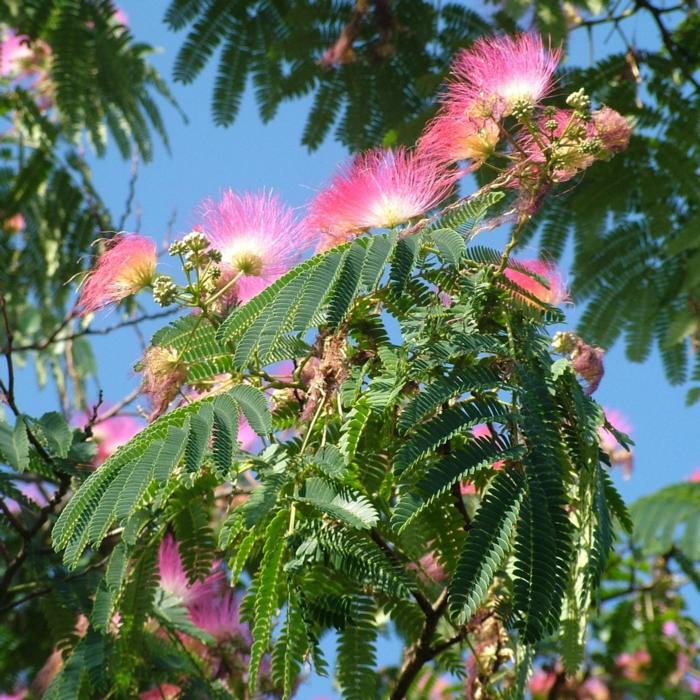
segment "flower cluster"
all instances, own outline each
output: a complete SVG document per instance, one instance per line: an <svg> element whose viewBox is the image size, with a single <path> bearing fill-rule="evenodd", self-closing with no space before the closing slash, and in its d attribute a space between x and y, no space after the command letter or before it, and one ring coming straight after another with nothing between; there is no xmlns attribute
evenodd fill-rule
<svg viewBox="0 0 700 700"><path fill-rule="evenodd" d="M193 230L171 245L168 252L179 260L185 281L156 272L155 244L138 234L119 234L108 242L93 271L85 279L78 303L84 314L122 300L145 288L151 288L156 302L164 307L175 303L209 319L224 317L235 307L249 301L312 252L321 252L377 229L406 229L424 226L431 211L456 191L456 183L463 172L489 164L498 174L491 186L518 189L516 204L510 211L526 218L548 189L627 146L631 130L626 120L607 106L591 113L589 98L579 90L568 97L569 109L557 109L541 104L551 92L561 52L546 47L538 35L484 38L457 55L437 116L426 128L415 148L376 148L360 154L344 165L310 203L302 217L268 190L254 193L224 190L218 201L209 198L201 205ZM499 267L500 285L524 303L536 306L561 304L569 299L566 287L554 264L540 260L512 261ZM151 419L163 413L181 389L187 373L182 350L156 346L147 351L141 363L145 391L152 401ZM602 350L581 345L571 352L571 362L593 392L602 375ZM335 393L329 382L330 363L317 367L309 387L311 411L322 389L327 402Z"/></svg>

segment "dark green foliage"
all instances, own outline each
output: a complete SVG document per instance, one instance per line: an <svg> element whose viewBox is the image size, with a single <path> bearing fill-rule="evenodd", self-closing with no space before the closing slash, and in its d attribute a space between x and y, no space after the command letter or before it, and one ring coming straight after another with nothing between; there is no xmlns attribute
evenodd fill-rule
<svg viewBox="0 0 700 700"><path fill-rule="evenodd" d="M494 576L509 553L512 530L518 515L524 492L524 478L522 474L511 470L501 470L494 479L472 523L453 578L450 584L450 612L455 619L463 623L469 620L487 596L489 587L494 582Z"/></svg>

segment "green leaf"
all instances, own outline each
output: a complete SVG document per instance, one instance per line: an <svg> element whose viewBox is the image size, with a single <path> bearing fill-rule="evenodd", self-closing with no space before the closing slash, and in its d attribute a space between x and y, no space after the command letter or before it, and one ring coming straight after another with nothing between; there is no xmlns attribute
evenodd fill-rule
<svg viewBox="0 0 700 700"><path fill-rule="evenodd" d="M455 572L449 586L450 601L449 606L451 616L461 624L468 622L486 596L494 576L510 549L510 540L524 494L524 477L519 471L505 469L498 472L484 498L475 516L468 534Z"/></svg>
<svg viewBox="0 0 700 700"><path fill-rule="evenodd" d="M14 428L10 428L6 423L0 421L0 455L6 462L10 466L19 472L23 472L29 468L29 442L25 423L23 417L18 417L15 423Z"/></svg>
<svg viewBox="0 0 700 700"><path fill-rule="evenodd" d="M255 387L245 384L241 384L229 390L228 395L234 398L238 403L252 429L259 435L266 438L272 431L272 420L266 397L264 393Z"/></svg>
<svg viewBox="0 0 700 700"><path fill-rule="evenodd" d="M284 533L289 520L289 512L281 509L271 521L265 532L265 541L261 563L254 580L254 618L252 628L252 643L248 670L249 674L248 684L251 695L255 693L258 683L258 674L261 660L269 645L272 626L272 619L278 607L278 591L282 570L282 563L286 545Z"/></svg>
<svg viewBox="0 0 700 700"><path fill-rule="evenodd" d="M319 478L313 477L306 480L303 495L299 496L297 500L312 505L332 517L342 521L352 527L363 529L369 529L378 523L378 512L367 498L360 494L354 493L347 488L340 492L336 491L325 481Z"/></svg>
<svg viewBox="0 0 700 700"><path fill-rule="evenodd" d="M352 613L353 624L348 626L339 633L337 652L337 676L344 700L366 700L377 696L376 657L375 641L377 634L374 603L370 597L358 596L355 600Z"/></svg>
<svg viewBox="0 0 700 700"><path fill-rule="evenodd" d="M667 553L673 548L680 550L685 556L693 560L700 559L700 483L689 482L669 486L638 500L631 505L630 512L634 525L634 539L648 554L657 555Z"/></svg>

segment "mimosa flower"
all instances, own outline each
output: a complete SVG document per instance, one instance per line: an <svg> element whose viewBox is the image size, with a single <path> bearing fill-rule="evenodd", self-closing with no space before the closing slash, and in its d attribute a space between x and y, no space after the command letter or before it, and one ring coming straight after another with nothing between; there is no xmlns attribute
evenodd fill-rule
<svg viewBox="0 0 700 700"><path fill-rule="evenodd" d="M627 120L615 110L608 107L602 107L591 114L595 135L599 138L605 150L611 154L620 152L626 149L629 144L632 132L632 128Z"/></svg>
<svg viewBox="0 0 700 700"><path fill-rule="evenodd" d="M212 636L219 643L227 641L237 640L247 645L252 641L248 626L240 620L239 611L239 604L233 589L227 588L218 595L209 595L201 598L189 608L192 622L198 627Z"/></svg>
<svg viewBox="0 0 700 700"><path fill-rule="evenodd" d="M9 29L0 43L0 75L5 77L16 76L27 70L23 67L30 62L33 56L33 52L28 43L30 39L26 36L16 34L13 29Z"/></svg>
<svg viewBox="0 0 700 700"><path fill-rule="evenodd" d="M418 151L428 159L432 159L439 163L452 163L458 161L469 160L479 164L488 159L493 153L500 139L500 129L496 121L490 118L470 117L462 110L447 108L440 111L434 120L429 124L418 142Z"/></svg>
<svg viewBox="0 0 700 700"><path fill-rule="evenodd" d="M97 420L91 428L92 437L97 449L93 464L96 468L115 452L118 447L126 443L143 427L140 421L132 416L115 415L105 419L98 415ZM73 418L72 424L82 429L89 423L91 416L85 413L80 413ZM102 405L105 410L110 407Z"/></svg>
<svg viewBox="0 0 700 700"><path fill-rule="evenodd" d="M351 239L370 228L391 228L423 214L437 204L450 192L454 179L439 164L414 152L399 148L394 150L384 149L374 149L359 155L336 174L328 187L320 192L310 204L306 225L323 236L319 249L324 250Z"/></svg>
<svg viewBox="0 0 700 700"><path fill-rule="evenodd" d="M152 346L147 349L141 362L143 373L142 389L149 398L152 410L148 419L152 420L162 414L179 391L186 378L187 373L185 364L180 360L177 353L174 349L157 346Z"/></svg>
<svg viewBox="0 0 700 700"><path fill-rule="evenodd" d="M688 481L696 483L700 483L700 467L699 467L694 470L694 472L688 477Z"/></svg>
<svg viewBox="0 0 700 700"><path fill-rule="evenodd" d="M453 81L449 85L446 100L459 109L474 116L493 116L497 118L507 117L518 103L537 104L551 91L553 82L552 78L560 59L561 51L544 48L541 36L534 34L520 34L513 37L501 36L479 39L468 49L463 50L456 56L452 68Z"/></svg>
<svg viewBox="0 0 700 700"><path fill-rule="evenodd" d="M562 277L556 266L552 263L540 260L517 260L518 266L546 281L546 286L531 275L508 266L504 272L505 277L533 297L544 303L554 306L561 304L569 299L569 295ZM531 301L526 297L522 296L522 300Z"/></svg>
<svg viewBox="0 0 700 700"><path fill-rule="evenodd" d="M218 203L208 199L203 205L200 229L205 233L214 248L222 254L222 266L231 273L240 275L235 287L238 301L243 303L257 294L298 263L312 246L307 230L296 220L292 209L284 205L270 190L255 194L248 193L238 194L226 189Z"/></svg>
<svg viewBox="0 0 700 700"><path fill-rule="evenodd" d="M183 605L189 606L194 604L206 597L212 597L217 593L218 585L224 578L223 572L218 571L211 574L204 579L190 583L183 566L179 551L179 545L173 536L168 533L160 543L158 564L159 572L159 584L162 590L169 596L179 599Z"/></svg>
<svg viewBox="0 0 700 700"><path fill-rule="evenodd" d="M105 251L99 258L96 265L85 279L80 294L78 303L84 313L92 312L137 293L152 282L156 269L156 248L154 243L146 237L136 234L119 234L110 240Z"/></svg>

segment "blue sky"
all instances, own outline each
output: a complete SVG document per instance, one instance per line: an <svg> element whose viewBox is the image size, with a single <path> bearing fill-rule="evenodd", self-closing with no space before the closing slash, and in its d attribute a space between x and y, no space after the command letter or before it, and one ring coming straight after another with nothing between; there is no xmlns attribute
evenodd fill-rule
<svg viewBox="0 0 700 700"><path fill-rule="evenodd" d="M171 83L173 60L184 35L168 33L162 23L165 1L124 0L121 4L126 11L135 37L162 48L153 62L167 80L189 120L186 125L174 109L162 105L172 150L171 156L158 144L153 164L140 166L136 192L136 208L141 220L141 231L159 241L164 238L170 218L176 213L173 234L188 232L197 206L205 197L217 197L222 187L255 190L265 187L276 189L292 206L301 206L324 182L347 154L340 145L329 141L312 154L300 145L300 136L309 106L308 99L282 105L275 120L264 126L260 121L251 89L247 90L237 122L227 130L213 126L210 103L216 61L211 63L193 85L183 86ZM606 354L606 375L595 397L605 405L617 408L630 419L636 444L634 476L628 481L617 480L624 497L629 500L687 476L700 462L700 432L697 428L698 408L684 408L685 387L670 387L666 381L656 353L643 365L627 363L622 347L616 346ZM126 394L136 381L131 367L139 355L139 344L128 330L116 335L94 340L106 398L113 402ZM117 219L122 214L131 167L113 154L94 164L97 186ZM27 412L42 412L54 407L54 396L48 392L36 396L32 377L23 371L19 387L20 399ZM572 64L588 63L590 50L583 30L575 35L570 54ZM321 694L334 698L328 680L317 679L299 692L302 700ZM639 44L657 41L646 25L629 23L629 31ZM398 649L388 641L380 643L382 660L397 660ZM595 43L595 59L619 45L619 37L613 36L608 44ZM481 242L488 245L500 245L500 235L485 233ZM580 309L571 309L572 326ZM127 229L135 227L135 217L129 218ZM608 31L597 33L601 43Z"/></svg>

